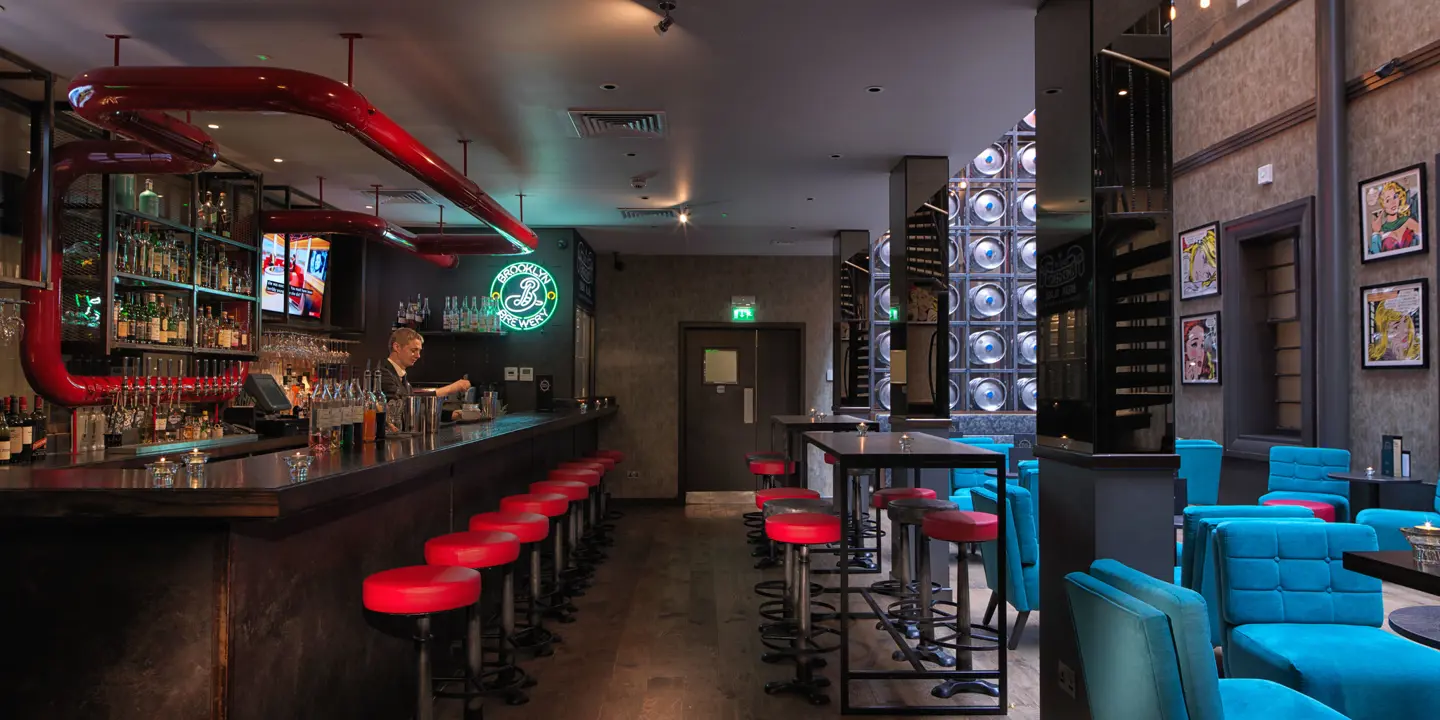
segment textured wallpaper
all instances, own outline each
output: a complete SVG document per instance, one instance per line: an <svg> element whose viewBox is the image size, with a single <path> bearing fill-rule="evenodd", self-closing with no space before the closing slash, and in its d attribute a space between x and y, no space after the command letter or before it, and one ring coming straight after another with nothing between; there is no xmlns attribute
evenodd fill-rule
<svg viewBox="0 0 1440 720"><path fill-rule="evenodd" d="M1236 7L1234 0L1223 0L1211 3L1211 7L1203 10L1196 7L1197 3L1177 3L1178 12L1172 27L1172 64L1177 67L1188 62L1198 54L1239 27L1270 7L1278 4L1283 0L1251 0L1244 6ZM1311 8L1312 0L1305 0L1301 4Z"/></svg>
<svg viewBox="0 0 1440 720"><path fill-rule="evenodd" d="M833 260L827 257L642 256L625 256L623 273L602 255L597 278L597 386L600 394L615 396L622 410L610 421L601 425L600 445L627 453L626 471L639 471L640 479L620 479L611 488L617 498L671 498L677 495L679 419L677 360L680 322L729 322L732 295L755 295L758 322L805 322L805 364L808 407L830 408L832 384L824 380L832 349ZM815 453L809 460L811 486L828 494L829 470ZM736 472L744 472L737 457Z"/></svg>
<svg viewBox="0 0 1440 720"><path fill-rule="evenodd" d="M1348 41L1345 76L1347 80L1374 70L1391 59L1411 52L1440 39L1440 13L1433 4L1411 0L1351 0L1346 3L1346 29ZM1408 84L1403 93L1413 93L1419 91L1409 88Z"/></svg>

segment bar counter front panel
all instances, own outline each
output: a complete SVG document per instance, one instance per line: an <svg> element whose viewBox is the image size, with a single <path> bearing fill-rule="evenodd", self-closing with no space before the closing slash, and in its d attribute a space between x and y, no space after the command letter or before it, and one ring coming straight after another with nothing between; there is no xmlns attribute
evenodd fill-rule
<svg viewBox="0 0 1440 720"><path fill-rule="evenodd" d="M0 567L10 585L0 598L8 650L0 661L0 718L237 719L405 717L413 663L408 626L366 613L360 603L362 580L375 571L423 562L423 543L436 535L464 529L471 514L497 509L500 497L523 491L558 462L596 449L597 421L617 411L607 410L510 415L491 423L443 428L435 436L387 441L382 449L319 458L305 483L291 483L280 453L211 463L202 487L151 488L144 469L77 468L73 469L10 468L0 471Z"/></svg>

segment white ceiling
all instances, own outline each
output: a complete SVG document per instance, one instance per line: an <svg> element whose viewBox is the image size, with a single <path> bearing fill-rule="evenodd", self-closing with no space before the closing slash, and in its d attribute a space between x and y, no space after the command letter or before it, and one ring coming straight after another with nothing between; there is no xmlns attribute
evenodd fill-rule
<svg viewBox="0 0 1440 720"><path fill-rule="evenodd" d="M355 88L409 131L460 167L459 137L470 138L470 177L517 216L522 191L528 225L579 227L599 250L636 253L827 254L837 229L886 229L889 170L902 155L947 155L957 170L1033 107L1033 0L678 0L675 28L658 37L653 2L617 0L6 0L0 16L0 45L66 76L111 62L110 32L134 36L122 44L122 65L257 65L261 61L344 79L346 67L345 31L366 34L356 45ZM415 189L415 180L324 122L291 116L196 114L195 124L219 123L212 133L230 158L266 174L266 182L316 191L316 175L325 175L327 202L362 211L370 184ZM577 139L565 113L571 109L665 110L670 132L665 140ZM681 206L693 208L692 226L622 220L615 208ZM435 207L383 206L383 215L404 225L435 222ZM631 189L631 176L654 173L644 191ZM447 209L447 225L475 221Z"/></svg>

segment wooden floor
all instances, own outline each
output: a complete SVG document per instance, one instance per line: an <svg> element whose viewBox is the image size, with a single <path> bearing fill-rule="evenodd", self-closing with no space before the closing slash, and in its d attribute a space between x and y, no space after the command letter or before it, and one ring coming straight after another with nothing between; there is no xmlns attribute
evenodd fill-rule
<svg viewBox="0 0 1440 720"><path fill-rule="evenodd" d="M580 609L575 623L559 627L566 640L552 657L525 663L539 681L527 706L508 707L495 700L486 705L487 720L809 720L838 717L838 694L831 687L832 705L817 708L794 696L769 697L760 689L766 681L786 678L786 667L761 664L755 582L779 574L754 570L738 517L748 509L744 506L634 507L620 523L616 543L588 593L574 602ZM1010 717L1025 720L1039 719L1038 674L1038 634L1042 631L1041 612L1033 614L1019 650L1010 654ZM893 701L898 698L939 703L928 695L929 682L910 684L871 682L852 685L852 702ZM871 623L857 624L857 638L867 638L857 660L875 667L900 667L889 660L890 647ZM1440 603L1440 599L1386 585L1386 609ZM978 561L971 560L972 597L978 613L989 596ZM453 702L442 702L439 718L457 720L461 715ZM832 668L821 672L834 681L838 657L831 655Z"/></svg>

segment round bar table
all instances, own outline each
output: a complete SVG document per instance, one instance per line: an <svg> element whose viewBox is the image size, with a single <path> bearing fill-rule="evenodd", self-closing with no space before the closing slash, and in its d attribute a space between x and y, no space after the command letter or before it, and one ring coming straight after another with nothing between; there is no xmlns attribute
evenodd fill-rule
<svg viewBox="0 0 1440 720"><path fill-rule="evenodd" d="M1440 649L1440 606L1414 606L1395 610L1389 617L1389 626L1397 635L1429 647Z"/></svg>

